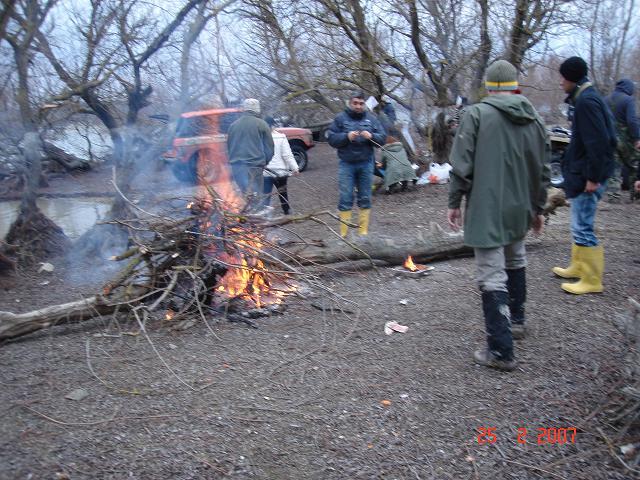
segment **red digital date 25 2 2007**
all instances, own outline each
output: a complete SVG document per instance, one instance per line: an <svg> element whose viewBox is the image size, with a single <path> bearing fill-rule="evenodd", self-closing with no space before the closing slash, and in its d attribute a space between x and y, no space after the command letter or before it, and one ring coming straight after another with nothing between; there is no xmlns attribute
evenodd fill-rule
<svg viewBox="0 0 640 480"><path fill-rule="evenodd" d="M537 445L560 445L570 443L574 445L577 431L575 427L559 428L549 427L551 428L538 428L532 435L537 435ZM498 441L497 427L478 427L477 443L481 445L494 443ZM529 443L528 436L529 432L527 428L523 427L518 427L517 436L516 440L518 444L525 444Z"/></svg>

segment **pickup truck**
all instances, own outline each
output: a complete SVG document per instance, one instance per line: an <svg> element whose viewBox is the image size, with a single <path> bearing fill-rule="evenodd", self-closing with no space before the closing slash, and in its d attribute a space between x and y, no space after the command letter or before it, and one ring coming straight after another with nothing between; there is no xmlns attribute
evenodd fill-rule
<svg viewBox="0 0 640 480"><path fill-rule="evenodd" d="M218 166L228 161L226 140L229 127L242 113L242 109L234 108L203 110L183 113L178 121L172 150L164 155L164 159L172 163L172 170L175 176L181 181L193 184L197 183L197 172L210 169L204 168L203 162L212 162ZM311 131L303 128L287 127L282 127L275 129L286 135L300 171L306 170L308 163L308 157L307 152L314 144Z"/></svg>

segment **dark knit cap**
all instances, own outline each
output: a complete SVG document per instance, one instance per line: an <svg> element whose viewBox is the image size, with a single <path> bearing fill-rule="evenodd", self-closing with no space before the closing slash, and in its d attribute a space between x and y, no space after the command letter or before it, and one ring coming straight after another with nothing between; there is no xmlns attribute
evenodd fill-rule
<svg viewBox="0 0 640 480"><path fill-rule="evenodd" d="M569 58L562 63L559 69L562 76L568 81L576 83L588 75L588 67L585 61L580 57L575 56Z"/></svg>
<svg viewBox="0 0 640 480"><path fill-rule="evenodd" d="M497 60L487 68L485 82L485 88L489 91L512 91L518 89L518 73L516 68L512 64L505 60Z"/></svg>

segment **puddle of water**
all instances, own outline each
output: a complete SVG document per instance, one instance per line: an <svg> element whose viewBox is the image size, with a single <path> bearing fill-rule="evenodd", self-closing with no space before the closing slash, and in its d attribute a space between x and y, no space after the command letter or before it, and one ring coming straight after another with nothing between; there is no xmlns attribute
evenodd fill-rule
<svg viewBox="0 0 640 480"><path fill-rule="evenodd" d="M112 199L107 197L79 197L75 198L37 198L37 204L43 214L60 226L69 238L76 239L94 225L96 221L103 218L110 208ZM4 239L12 223L17 216L20 201L6 201L0 203L0 238Z"/></svg>

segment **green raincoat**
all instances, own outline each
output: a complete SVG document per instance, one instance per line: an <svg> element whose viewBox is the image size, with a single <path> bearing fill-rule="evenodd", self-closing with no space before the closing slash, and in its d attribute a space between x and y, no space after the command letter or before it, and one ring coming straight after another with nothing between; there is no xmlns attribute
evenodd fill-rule
<svg viewBox="0 0 640 480"><path fill-rule="evenodd" d="M493 248L510 244L525 237L534 216L542 211L545 203L549 176L548 164L550 151L548 137L543 123L531 103L521 94L490 95L478 103L467 108L456 135L450 157L452 166L449 196L449 209L459 208L463 197L467 198L464 219L464 243L472 247L479 248Z"/></svg>
<svg viewBox="0 0 640 480"><path fill-rule="evenodd" d="M406 152L400 142L385 144L382 150L382 155L380 160L385 170L384 175L384 187L388 188L392 185L404 181L410 181L417 180L414 170L411 163L408 159Z"/></svg>

